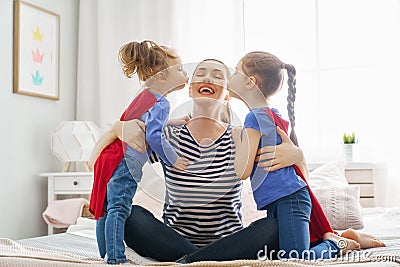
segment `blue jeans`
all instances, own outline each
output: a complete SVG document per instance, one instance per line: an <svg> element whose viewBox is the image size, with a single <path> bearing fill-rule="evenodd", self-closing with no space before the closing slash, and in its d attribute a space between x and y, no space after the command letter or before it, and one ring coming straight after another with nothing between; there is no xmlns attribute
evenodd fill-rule
<svg viewBox="0 0 400 267"><path fill-rule="evenodd" d="M309 228L311 209L311 201L309 192L306 186L292 194L281 198L266 206L265 208L270 216L277 218L278 222L280 251L281 249L285 253L279 257L286 258L299 258L312 260L313 259L327 259L337 256L340 250L335 241L330 240L325 240L310 248L310 237Z"/></svg>
<svg viewBox="0 0 400 267"><path fill-rule="evenodd" d="M132 200L137 188L137 183L141 180L142 174L142 165L135 159L125 155L116 169L113 174L107 185L107 193L104 205L104 217L99 218L96 227L96 234L99 251L102 258L104 258L107 253L107 263L112 264L126 263L127 261L125 254L124 233L125 221L131 213Z"/></svg>

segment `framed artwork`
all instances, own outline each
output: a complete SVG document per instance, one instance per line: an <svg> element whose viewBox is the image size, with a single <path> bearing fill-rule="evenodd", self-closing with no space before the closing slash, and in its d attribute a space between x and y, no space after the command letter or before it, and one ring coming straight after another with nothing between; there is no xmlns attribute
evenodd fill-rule
<svg viewBox="0 0 400 267"><path fill-rule="evenodd" d="M26 2L18 0L14 0L14 34L13 77L13 92L15 93L51 99L55 100L59 100L59 87L60 65L59 61L60 53L60 16L57 14Z"/></svg>

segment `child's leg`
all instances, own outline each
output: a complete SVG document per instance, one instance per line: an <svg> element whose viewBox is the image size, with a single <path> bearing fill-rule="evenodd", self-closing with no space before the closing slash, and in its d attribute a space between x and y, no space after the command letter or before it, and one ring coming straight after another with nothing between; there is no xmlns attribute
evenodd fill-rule
<svg viewBox="0 0 400 267"><path fill-rule="evenodd" d="M105 232L105 228L106 214L105 212L104 216L99 218L96 223L96 238L100 255L101 258L104 258L106 253L106 249Z"/></svg>
<svg viewBox="0 0 400 267"><path fill-rule="evenodd" d="M335 240L331 239L327 239L325 240L324 240L318 244L310 248L309 252L305 258L306 259L312 260L319 259L317 260L324 259L328 259L336 257L340 255L341 250Z"/></svg>
<svg viewBox="0 0 400 267"><path fill-rule="evenodd" d="M277 200L275 204L275 213L278 220L279 239L280 249L284 251L284 255L278 255L279 257L286 258L303 258L308 253L310 241L309 226L309 222L311 210L311 201L307 188L303 188L290 195Z"/></svg>
<svg viewBox="0 0 400 267"><path fill-rule="evenodd" d="M323 240L329 240L333 242L337 245L338 249L339 250L337 255L341 255L346 253L349 251L362 249L360 245L357 241L340 236L336 235L337 234L330 232L328 232L323 235Z"/></svg>
<svg viewBox="0 0 400 267"><path fill-rule="evenodd" d="M311 212L311 199L307 188L304 188L292 194L278 200L267 207L268 210L271 205L275 210L275 215L278 220L280 249L286 252L284 255L277 255L286 258L320 259L328 259L340 255L341 250L336 241L336 239L329 238L329 236L319 244L310 248L309 220Z"/></svg>
<svg viewBox="0 0 400 267"><path fill-rule="evenodd" d="M107 216L105 224L105 234L107 257L107 263L112 264L126 263L127 261L125 254L124 235L124 230L125 222L131 211L132 199L136 191L138 181L140 181L142 174L142 166L138 161L132 158L126 156L122 159L120 164L114 172L112 177L107 185L107 199L108 203L107 208Z"/></svg>

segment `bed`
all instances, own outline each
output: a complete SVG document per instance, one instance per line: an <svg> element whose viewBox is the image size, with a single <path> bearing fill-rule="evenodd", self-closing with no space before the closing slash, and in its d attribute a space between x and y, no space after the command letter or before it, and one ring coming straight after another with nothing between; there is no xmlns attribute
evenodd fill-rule
<svg viewBox="0 0 400 267"><path fill-rule="evenodd" d="M337 164L315 170L314 177L310 177L310 184L315 192L335 229L359 228L363 231L374 235L386 243L387 247L368 249L351 253L335 259L326 260L306 261L295 259L282 261L258 260L247 260L225 261L218 262L208 261L187 264L187 266L330 266L334 265L347 266L400 266L400 208L362 208L359 204L359 191L342 182L345 177L339 177L343 171ZM57 234L19 240L0 238L0 266L44 266L109 266L99 257L95 237L95 221L87 218L79 218L76 224L70 226L66 233ZM243 218L245 226L265 214L254 210L249 183L245 184L243 191ZM160 263L148 258L141 257L128 247L126 253L128 258L137 266L151 265L164 266L173 266L178 264L172 263ZM135 202L139 204L147 203L146 198ZM161 210L161 206L153 206L146 208ZM316 185L321 183L328 186L320 187ZM330 181L320 181L321 177Z"/></svg>

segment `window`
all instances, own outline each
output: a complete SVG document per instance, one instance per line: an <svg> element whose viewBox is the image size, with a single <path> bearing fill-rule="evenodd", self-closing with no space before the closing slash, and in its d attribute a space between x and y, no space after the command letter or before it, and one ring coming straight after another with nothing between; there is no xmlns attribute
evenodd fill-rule
<svg viewBox="0 0 400 267"><path fill-rule="evenodd" d="M399 57L399 0L382 1L378 0L283 0L279 1L251 0L244 0L244 17L245 51L262 50L273 53L283 61L294 65L297 69L296 130L302 147L311 158L321 160L321 156L334 157L339 153L341 138L344 131L356 131L362 143L371 145L380 138L382 131L380 126L382 122L387 125L391 124L390 116L383 118L379 113L388 109L389 115L395 112L390 95L397 83L394 74L399 71L398 63ZM282 90L274 104L286 115L286 95Z"/></svg>

